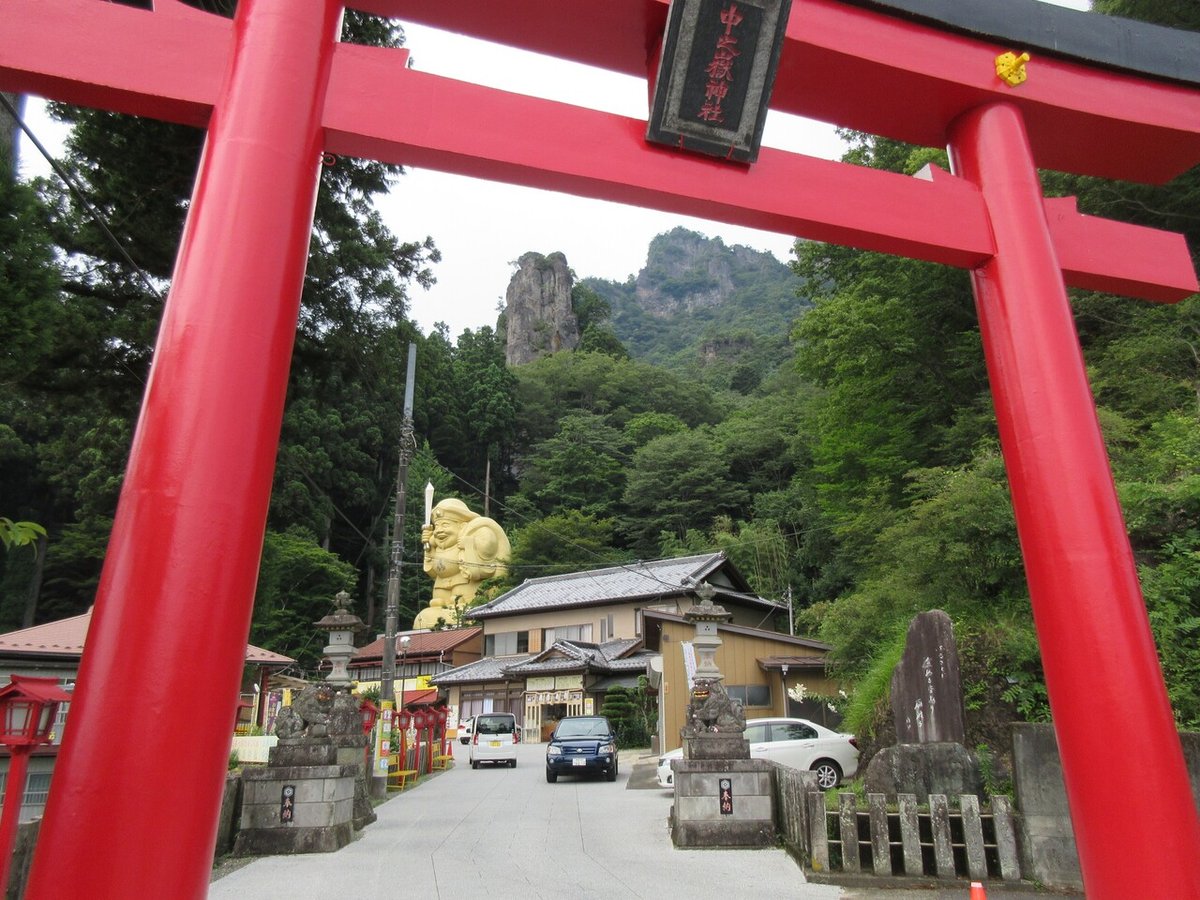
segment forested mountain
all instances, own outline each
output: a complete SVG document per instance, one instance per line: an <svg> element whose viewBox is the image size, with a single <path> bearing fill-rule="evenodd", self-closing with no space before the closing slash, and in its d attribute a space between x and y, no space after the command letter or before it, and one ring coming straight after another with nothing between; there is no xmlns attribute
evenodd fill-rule
<svg viewBox="0 0 1200 900"><path fill-rule="evenodd" d="M654 238L648 250L646 267L625 283L585 277L581 283L608 303L612 331L633 357L696 376L717 387L747 391L790 357L787 338L792 325L809 305L801 278L770 254L739 245L726 246L720 238L710 238L680 227Z"/></svg>
<svg viewBox="0 0 1200 900"><path fill-rule="evenodd" d="M407 343L417 342L416 456L409 475L403 613L411 617L430 593L418 559L424 481L499 520L514 542L509 585L534 575L678 553L723 548L764 597L792 596L803 632L832 642L840 672L856 686L851 722L867 729L911 614L936 606L954 617L962 650L974 741L997 743L990 724L1049 715L968 279L957 270L824 245L798 244L794 273L778 280L779 264L680 230L656 238L644 277L623 285L585 279L571 294L581 333L578 349L508 367L503 327L419 335L406 317L407 290L429 276L437 252L429 240L400 241L370 211L371 196L405 187L399 171L342 159L325 171L269 519L251 640L312 665L321 645L311 626L344 587L378 628ZM148 281L106 243L59 186L0 183L0 516L43 523L49 533L43 557L22 546L0 555L0 629L82 612L92 599L199 146L195 131L63 108L76 124L68 160ZM1200 309L1197 298L1166 307L1091 292L1072 292L1076 318L1175 709L1181 725L1200 726ZM1078 194L1083 211L1183 232L1200 249L1200 170L1161 188L1044 174L1048 192ZM850 134L852 162L911 174L941 152ZM1102 0L1106 10L1154 17L1167 6L1147 0ZM351 15L362 40L399 37ZM1188 6L1170 22L1200 28L1200 7Z"/></svg>

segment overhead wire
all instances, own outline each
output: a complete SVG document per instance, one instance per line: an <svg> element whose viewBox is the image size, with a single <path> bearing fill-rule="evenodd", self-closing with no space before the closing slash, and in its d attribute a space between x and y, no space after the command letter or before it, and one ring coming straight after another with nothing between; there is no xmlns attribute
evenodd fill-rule
<svg viewBox="0 0 1200 900"><path fill-rule="evenodd" d="M0 103L63 182L128 266L138 275L146 287L159 301L163 301L163 297L148 275L132 258L124 246L113 233L99 211L92 205L75 179L67 170L63 168L37 137L15 108L4 95L0 92Z"/></svg>

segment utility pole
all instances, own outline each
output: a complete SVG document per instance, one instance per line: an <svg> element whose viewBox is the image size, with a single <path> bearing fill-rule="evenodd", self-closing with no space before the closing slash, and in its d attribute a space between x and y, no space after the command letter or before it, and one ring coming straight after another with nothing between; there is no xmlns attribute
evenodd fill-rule
<svg viewBox="0 0 1200 900"><path fill-rule="evenodd" d="M408 468L412 458L414 446L412 411L415 374L416 348L415 343L410 343L408 348L407 371L403 415L399 440L397 485L385 614L385 626L380 697L381 701L394 701L396 642L401 573L403 561L403 542Z"/></svg>

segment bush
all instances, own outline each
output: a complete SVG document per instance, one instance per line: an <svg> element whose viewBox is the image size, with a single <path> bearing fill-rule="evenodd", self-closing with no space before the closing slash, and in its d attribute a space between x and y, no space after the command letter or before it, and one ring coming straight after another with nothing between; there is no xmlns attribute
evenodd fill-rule
<svg viewBox="0 0 1200 900"><path fill-rule="evenodd" d="M637 748L649 746L651 729L654 718L654 701L646 692L643 680L639 678L639 687L634 689L615 686L607 690L600 712L609 719L615 731L618 748Z"/></svg>

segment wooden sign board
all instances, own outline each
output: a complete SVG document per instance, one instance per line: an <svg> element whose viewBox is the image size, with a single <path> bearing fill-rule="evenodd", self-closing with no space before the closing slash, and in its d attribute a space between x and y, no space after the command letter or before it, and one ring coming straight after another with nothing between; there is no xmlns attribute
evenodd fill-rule
<svg viewBox="0 0 1200 900"><path fill-rule="evenodd" d="M734 161L753 163L757 157L792 0L671 0L647 134L648 140Z"/></svg>

